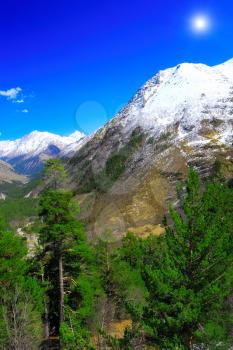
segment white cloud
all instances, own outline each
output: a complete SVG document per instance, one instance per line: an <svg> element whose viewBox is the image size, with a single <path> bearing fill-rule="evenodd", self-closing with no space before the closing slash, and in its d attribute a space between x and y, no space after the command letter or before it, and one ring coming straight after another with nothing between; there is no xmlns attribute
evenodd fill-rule
<svg viewBox="0 0 233 350"><path fill-rule="evenodd" d="M12 102L19 104L24 103L24 99L19 99Z"/></svg>
<svg viewBox="0 0 233 350"><path fill-rule="evenodd" d="M22 110L22 113L29 113L29 110L26 108Z"/></svg>
<svg viewBox="0 0 233 350"><path fill-rule="evenodd" d="M15 87L17 88L13 88L6 90L0 90L0 96L6 97L8 101L9 100L15 101L18 97L19 95L22 91L23 90L19 87Z"/></svg>

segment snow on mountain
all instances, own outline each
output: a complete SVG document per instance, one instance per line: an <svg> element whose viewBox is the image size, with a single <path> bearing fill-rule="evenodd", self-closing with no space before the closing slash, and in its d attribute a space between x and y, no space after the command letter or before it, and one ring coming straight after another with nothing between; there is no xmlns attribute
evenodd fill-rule
<svg viewBox="0 0 233 350"><path fill-rule="evenodd" d="M185 63L160 71L140 88L128 104L109 122L104 126L96 131L86 142L88 160L101 159L101 167L106 161L108 156L113 152L113 148L119 148L127 143L135 130L139 128L148 141L151 137L156 141L166 138L179 148L183 145L194 147L213 145L218 146L224 145L232 149L233 141L233 59L213 67L203 64ZM99 169L99 160L92 162L92 167Z"/></svg>
<svg viewBox="0 0 233 350"><path fill-rule="evenodd" d="M222 129L221 136L221 141L229 143L232 138L232 134L233 92L233 59L222 64L212 67L202 64L198 64L184 63L172 68L161 71L146 83L137 93L127 106L121 110L115 118L110 123L110 125L120 124L124 128L126 133L138 126L157 135L161 134L170 125L179 123L179 137L183 138L189 134L190 137L197 134L203 120L207 120L211 121L214 118L224 119L225 124ZM110 127L107 124L106 128Z"/></svg>
<svg viewBox="0 0 233 350"><path fill-rule="evenodd" d="M29 134L21 138L14 141L0 141L0 158L10 158L24 155L31 156L36 156L47 150L50 145L55 146L61 151L66 150L64 149L74 143L78 147L78 142L83 141L85 135L78 131L75 132L69 136L61 136L46 132L33 131Z"/></svg>
<svg viewBox="0 0 233 350"><path fill-rule="evenodd" d="M91 236L99 235L109 230L114 233L117 237L127 231L134 232L135 226L142 235L146 231L158 233L162 231L160 225L169 205L177 202L176 191L177 182L185 179L190 165L194 167L202 177L217 174L231 180L233 168L233 59L222 64L212 67L202 64L183 63L175 67L160 71L141 88L127 105L108 123L102 128L97 131L69 162L70 185L74 188L81 204L81 213L88 223L87 229Z"/></svg>
<svg viewBox="0 0 233 350"><path fill-rule="evenodd" d="M233 59L222 64L211 67L201 64L184 63L168 69L160 71L141 88L127 105L108 123L91 137L87 137L78 131L66 137L44 132L35 131L24 137L15 141L0 141L0 159L9 162L19 172L29 174L40 169L44 160L51 156L70 157L77 151L82 152L83 145L93 145L94 150L90 152L90 159L93 159L95 154L100 153L99 157L103 159L103 165L112 150L112 141L119 147L128 141L132 132L138 127L142 129L147 138L151 137L158 139L165 134L171 134L174 143L179 144L185 142L192 146L205 145L215 142L232 146L233 108ZM103 149L104 139L109 140L108 149ZM98 169L98 162L95 163Z"/></svg>
<svg viewBox="0 0 233 350"><path fill-rule="evenodd" d="M80 139L79 140L72 143L65 147L61 153L61 157L70 157L82 147L89 139L89 137L87 136Z"/></svg>
<svg viewBox="0 0 233 350"><path fill-rule="evenodd" d="M0 158L13 166L16 171L25 175L33 175L42 169L44 161L52 157L68 157L75 153L85 142L86 138L84 134L78 131L68 136L62 136L46 132L33 131L29 134L21 138L14 141L0 141Z"/></svg>

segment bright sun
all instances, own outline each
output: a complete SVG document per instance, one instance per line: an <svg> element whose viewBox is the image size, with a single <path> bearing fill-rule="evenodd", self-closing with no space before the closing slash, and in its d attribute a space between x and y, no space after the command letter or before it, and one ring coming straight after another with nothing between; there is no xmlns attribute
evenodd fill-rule
<svg viewBox="0 0 233 350"><path fill-rule="evenodd" d="M210 28L211 22L209 18L207 16L203 15L197 15L192 18L191 23L192 29L196 32L200 33L204 33L208 31Z"/></svg>

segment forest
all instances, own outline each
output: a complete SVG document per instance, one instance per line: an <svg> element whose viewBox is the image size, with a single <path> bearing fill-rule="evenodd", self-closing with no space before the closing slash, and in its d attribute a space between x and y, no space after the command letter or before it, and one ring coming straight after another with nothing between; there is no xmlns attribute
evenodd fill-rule
<svg viewBox="0 0 233 350"><path fill-rule="evenodd" d="M90 241L87 237L84 224L76 219L80 209L74 198L74 193L64 187L66 173L61 161L51 160L46 163L43 179L43 187L37 200L24 210L34 214L35 219L28 229L28 234L36 233L38 241L33 255L29 253L27 241L16 233L6 220L9 212L15 211L16 199L10 204L0 207L1 220L0 225L0 350L24 350L53 349L76 350L113 349L117 350L150 349L165 350L228 349L232 346L233 306L233 187L218 175L202 181L195 170L190 168L186 183L177 183L178 206L171 205L168 213L164 219L165 232L158 236L152 234L143 238L128 232L120 243L110 232L103 232L102 236ZM120 327L120 335L109 330L114 322Z"/></svg>

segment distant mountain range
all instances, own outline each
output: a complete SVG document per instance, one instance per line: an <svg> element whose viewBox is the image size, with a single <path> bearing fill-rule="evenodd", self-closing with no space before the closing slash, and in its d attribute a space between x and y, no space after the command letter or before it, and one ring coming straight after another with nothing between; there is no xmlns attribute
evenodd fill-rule
<svg viewBox="0 0 233 350"><path fill-rule="evenodd" d="M21 174L30 176L36 173L42 169L43 163L46 159L53 157L63 157L70 156L81 147L86 140L87 139L83 133L77 131L69 136L61 136L46 132L34 131L20 139L13 141L0 141L0 159L8 163L13 167L15 171Z"/></svg>

